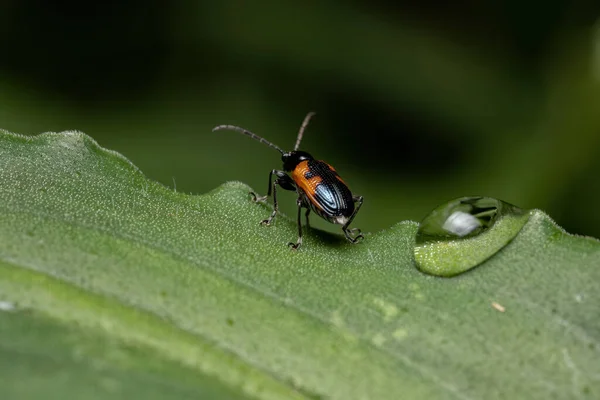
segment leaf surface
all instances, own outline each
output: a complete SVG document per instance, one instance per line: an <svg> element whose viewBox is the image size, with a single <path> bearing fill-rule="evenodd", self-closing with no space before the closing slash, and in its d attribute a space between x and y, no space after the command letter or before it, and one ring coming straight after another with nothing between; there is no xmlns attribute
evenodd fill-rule
<svg viewBox="0 0 600 400"><path fill-rule="evenodd" d="M83 397L86 379L108 389L88 398L124 397L134 392L151 393L155 398L197 396L220 398L321 398L334 399L461 398L593 398L600 395L600 327L599 318L600 242L567 234L540 211L534 211L516 239L474 271L449 279L426 276L414 268L413 251L417 223L401 222L384 231L366 235L366 241L353 247L342 236L309 229L300 252L290 251L286 244L297 237L295 221L279 216L271 228L257 225L272 209L250 201L248 186L232 181L201 197L177 192L149 180L123 156L102 148L86 135L77 132L49 133L30 138L2 131L0 137L0 297L6 311L0 313L1 360L0 367L14 397L26 390L31 397L42 398L54 386L63 398ZM64 381L57 380L31 360L53 360ZM505 313L493 308L492 303L503 305Z"/></svg>

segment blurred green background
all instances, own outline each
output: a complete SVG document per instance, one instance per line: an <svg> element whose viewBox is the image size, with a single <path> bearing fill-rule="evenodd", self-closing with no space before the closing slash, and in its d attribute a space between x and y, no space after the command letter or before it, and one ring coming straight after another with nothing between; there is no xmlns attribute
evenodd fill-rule
<svg viewBox="0 0 600 400"><path fill-rule="evenodd" d="M301 148L334 165L354 192L365 196L365 204L354 225L370 232L406 219L419 220L438 204L458 196L479 194L496 197L525 208L542 208L570 232L600 237L600 3L564 1L537 2L507 1L410 2L404 1L192 1L64 2L4 0L0 3L0 127L17 133L35 134L47 131L80 130L94 137L102 146L119 151L134 162L150 178L187 193L204 193L229 180L241 180L264 194L270 169L281 167L279 153L234 132L211 133L212 126L225 123L243 126L289 150L305 113L317 111ZM295 213L294 193L281 195L284 213ZM331 227L312 218L321 229Z"/></svg>

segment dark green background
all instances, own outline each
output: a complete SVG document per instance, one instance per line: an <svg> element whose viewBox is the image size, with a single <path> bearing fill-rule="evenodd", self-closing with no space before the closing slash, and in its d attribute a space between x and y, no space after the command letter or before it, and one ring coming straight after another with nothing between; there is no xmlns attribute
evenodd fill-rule
<svg viewBox="0 0 600 400"><path fill-rule="evenodd" d="M269 169L280 167L279 154L236 133L211 133L213 125L228 123L243 126L289 149L306 111L317 111L302 147L334 165L355 193L365 195L365 203L355 225L369 231L383 229L403 219L419 220L439 203L458 196L478 194L496 197L525 208L543 208L570 232L600 236L600 35L598 2L437 1L415 2L370 1L193 1L63 2L4 0L0 5L0 128L25 134L78 129L92 136L102 145L125 154L151 178L188 193L205 193L226 180L242 180L264 193ZM294 212L294 194L282 196L285 212Z"/></svg>

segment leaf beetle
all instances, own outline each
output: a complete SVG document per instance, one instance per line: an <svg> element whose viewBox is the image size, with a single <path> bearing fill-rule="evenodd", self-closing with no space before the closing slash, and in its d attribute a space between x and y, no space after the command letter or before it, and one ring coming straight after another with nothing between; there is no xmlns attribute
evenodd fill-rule
<svg viewBox="0 0 600 400"><path fill-rule="evenodd" d="M230 125L220 125L213 128L213 132L223 130L232 130L248 136L280 152L282 156L283 170L273 169L269 174L268 192L266 196L258 196L252 192L254 201L265 202L269 196L273 195L274 209L270 217L259 222L263 225L269 225L278 213L277 186L285 190L294 191L298 194L297 202L298 210L297 218L298 232L298 238L296 243L288 243L292 249L298 249L302 243L302 231L301 216L302 208L306 209L305 215L307 228L309 224L309 215L311 210L324 219L332 223L342 225L342 230L347 240L352 243L364 238L359 228L348 228L363 204L363 196L354 196L348 187L332 166L323 161L314 159L309 153L298 150L305 130L310 120L314 116L315 112L309 112L300 127L293 151L286 152L276 145L257 135L241 127ZM277 179L272 180L274 174Z"/></svg>

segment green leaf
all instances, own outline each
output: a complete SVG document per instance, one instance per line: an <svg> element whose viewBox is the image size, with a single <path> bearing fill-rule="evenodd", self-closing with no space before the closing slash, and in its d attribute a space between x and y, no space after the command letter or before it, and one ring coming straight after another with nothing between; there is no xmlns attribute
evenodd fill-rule
<svg viewBox="0 0 600 400"><path fill-rule="evenodd" d="M600 242L564 233L541 211L534 211L516 239L474 271L449 280L420 274L412 262L417 223L401 222L353 247L342 236L309 229L300 252L289 251L286 243L296 238L295 222L281 215L270 228L257 225L270 212L270 207L250 202L248 186L233 181L201 197L176 192L149 180L120 154L103 149L83 133L72 132L44 134L31 138L0 131L0 306L0 394L5 398L83 398L169 397L286 399L291 398L371 399L590 398L600 397L600 291ZM493 302L504 306L505 313L491 306Z"/></svg>

